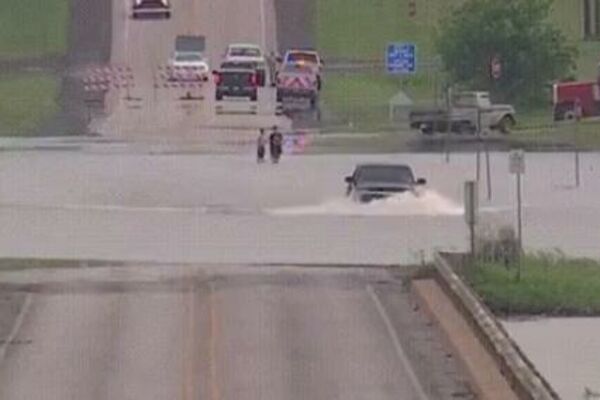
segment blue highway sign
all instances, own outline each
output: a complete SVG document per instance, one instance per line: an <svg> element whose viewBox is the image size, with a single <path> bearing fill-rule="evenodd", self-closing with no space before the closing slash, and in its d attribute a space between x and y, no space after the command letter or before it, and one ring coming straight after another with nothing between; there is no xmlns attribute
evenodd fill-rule
<svg viewBox="0 0 600 400"><path fill-rule="evenodd" d="M416 52L417 48L414 43L389 43L386 49L386 64L387 72L391 74L411 74L416 72L417 65Z"/></svg>

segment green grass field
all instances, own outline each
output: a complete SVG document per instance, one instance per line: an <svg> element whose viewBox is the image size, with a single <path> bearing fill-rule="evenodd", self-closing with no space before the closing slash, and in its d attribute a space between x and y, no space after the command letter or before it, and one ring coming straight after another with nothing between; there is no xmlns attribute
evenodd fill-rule
<svg viewBox="0 0 600 400"><path fill-rule="evenodd" d="M59 95L60 83L56 77L42 73L20 73L0 76L0 136L24 136L34 134L42 122L56 113L59 109L57 100Z"/></svg>
<svg viewBox="0 0 600 400"><path fill-rule="evenodd" d="M67 34L69 19L69 8L70 0L3 0L0 16L0 61L17 61L25 59L37 60L43 69L46 58L60 57L65 55L67 50ZM60 85L59 78L50 73L0 72L0 136L20 136L34 134L41 123L59 110L57 99Z"/></svg>
<svg viewBox="0 0 600 400"><path fill-rule="evenodd" d="M415 42L418 47L418 56L421 62L430 62L435 55L433 40L439 19L455 5L460 4L461 0L426 0L417 2L417 14L415 18L408 17L408 0L376 0L366 5L362 0L317 0L315 22L317 45L326 60L351 59L383 60L385 45L390 42L397 41ZM381 117L381 110L392 96L401 88L417 102L432 101L441 90L440 86L444 79L443 74L427 68L420 74L407 78L401 83L399 78L387 77L383 72L367 74L345 75L329 74L322 95L327 107L335 114L346 120L363 120L367 125ZM596 65L600 56L600 42L581 42L579 19L581 12L579 1L576 5L570 0L555 0L552 19L565 33L569 39L579 44L580 50L577 74L581 79L592 79L596 74ZM538 119L540 114L549 111L545 110L531 112L527 110L521 113L529 123Z"/></svg>
<svg viewBox="0 0 600 400"><path fill-rule="evenodd" d="M495 312L503 314L513 314L580 315L600 315L600 262L589 260L568 259L560 256L542 255L524 257L522 261L522 273L520 282L516 280L516 267L507 268L502 265L485 263L469 269L467 273L467 279L488 305Z"/></svg>
<svg viewBox="0 0 600 400"><path fill-rule="evenodd" d="M2 0L2 13L0 13L0 59L37 58L47 56L65 55L67 48L67 35L69 12L69 0Z"/></svg>

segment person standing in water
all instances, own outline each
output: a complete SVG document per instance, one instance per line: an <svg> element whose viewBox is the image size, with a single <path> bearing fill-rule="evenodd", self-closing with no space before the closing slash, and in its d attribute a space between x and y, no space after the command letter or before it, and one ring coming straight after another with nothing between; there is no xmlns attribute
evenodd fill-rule
<svg viewBox="0 0 600 400"><path fill-rule="evenodd" d="M271 160L274 163L278 163L282 153L283 148L283 136L278 130L278 126L273 126L272 131L269 137L269 141Z"/></svg>
<svg viewBox="0 0 600 400"><path fill-rule="evenodd" d="M257 141L257 162L260 163L264 162L264 161L266 150L267 139L265 131L262 127Z"/></svg>

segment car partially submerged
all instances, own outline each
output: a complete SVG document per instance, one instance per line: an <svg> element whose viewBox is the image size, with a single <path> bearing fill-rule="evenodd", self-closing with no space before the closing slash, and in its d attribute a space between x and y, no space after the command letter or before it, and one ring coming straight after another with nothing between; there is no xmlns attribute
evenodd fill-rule
<svg viewBox="0 0 600 400"><path fill-rule="evenodd" d="M426 184L426 180L422 178L415 179L412 169L408 166L403 164L359 164L355 169L352 175L345 178L347 185L346 194L355 201L362 203L367 203L379 199L383 199L397 194L408 193L418 196L418 188Z"/></svg>
<svg viewBox="0 0 600 400"><path fill-rule="evenodd" d="M133 0L132 18L136 19L144 17L152 17L167 18L167 19L171 17L171 6L169 0Z"/></svg>

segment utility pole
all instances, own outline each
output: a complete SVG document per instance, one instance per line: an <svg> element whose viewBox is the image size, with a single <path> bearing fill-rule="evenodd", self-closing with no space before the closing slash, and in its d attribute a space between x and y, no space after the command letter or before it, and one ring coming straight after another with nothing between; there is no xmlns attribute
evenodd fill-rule
<svg viewBox="0 0 600 400"><path fill-rule="evenodd" d="M510 152L509 159L509 167L510 173L516 175L516 186L517 208L517 232L518 250L517 248L518 256L518 262L517 281L520 281L521 277L521 260L523 251L522 218L522 193L521 175L525 173L525 158L523 150L514 150Z"/></svg>

